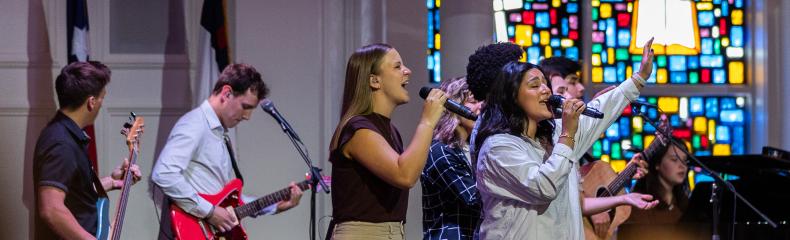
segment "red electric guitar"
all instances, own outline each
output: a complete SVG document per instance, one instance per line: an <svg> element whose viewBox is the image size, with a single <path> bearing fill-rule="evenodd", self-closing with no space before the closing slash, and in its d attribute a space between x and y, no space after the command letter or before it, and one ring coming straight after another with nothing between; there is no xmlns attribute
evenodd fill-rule
<svg viewBox="0 0 790 240"><path fill-rule="evenodd" d="M225 207L229 212L234 213L239 222L236 226L229 231L222 233L218 232L208 221L196 217L184 211L175 204L171 204L171 213L173 231L175 239L185 240L198 239L247 239L247 235L240 223L240 220L250 216L273 204L290 198L290 187L284 188L278 191L257 199L250 203L244 203L241 198L242 188L242 182L238 179L234 179L225 186L222 190L215 194L198 194L203 198L218 207ZM296 184L301 190L305 190L309 188L311 180L309 179ZM324 180L329 186L332 177L324 176Z"/></svg>

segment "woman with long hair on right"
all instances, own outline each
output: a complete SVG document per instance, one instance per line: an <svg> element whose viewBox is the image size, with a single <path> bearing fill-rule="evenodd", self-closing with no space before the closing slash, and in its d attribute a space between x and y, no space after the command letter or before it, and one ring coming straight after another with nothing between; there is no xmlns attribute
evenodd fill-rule
<svg viewBox="0 0 790 240"><path fill-rule="evenodd" d="M476 170L477 186L483 205L483 220L479 231L480 239L584 239L578 159L612 123L630 102L638 97L640 90L651 73L653 55L650 40L645 44L640 68L630 79L626 80L616 88L595 98L590 104L605 114L602 120L579 116L586 107L584 102L576 99L567 99L561 104L562 120L553 120L553 108L548 101L551 94L551 88L540 68L530 63L512 62L505 65L488 93L483 110L486 120L481 125L476 139L478 151ZM626 204L642 209L653 208L657 203L649 195L630 194L614 197L618 201L606 201L613 204L622 205ZM586 208L595 213L614 207L601 201L593 201L586 204Z"/></svg>
<svg viewBox="0 0 790 240"><path fill-rule="evenodd" d="M400 133L390 120L392 113L396 107L409 101L409 94L406 88L411 72L405 65L397 50L386 44L371 44L358 49L350 56L347 66L342 108L342 116L331 140L329 160L332 164L333 192L332 191L333 218L328 233L328 239L405 239L405 225L409 189L415 185L425 164L434 128L444 108L447 97L441 90L435 89L430 92L423 105L423 111L410 144L404 149Z"/></svg>
<svg viewBox="0 0 790 240"><path fill-rule="evenodd" d="M688 156L685 152L688 148L685 141L672 137L674 141L685 144L680 146L671 143L668 137L657 131L656 137L644 151L646 160L650 169L649 173L635 184L632 191L654 195L659 202L655 209L641 210L636 209L631 213L630 217L622 226L618 235L619 239L693 239L696 234L692 231L678 224L688 205L690 192L689 188L688 167ZM671 132L666 116L662 116L659 128Z"/></svg>

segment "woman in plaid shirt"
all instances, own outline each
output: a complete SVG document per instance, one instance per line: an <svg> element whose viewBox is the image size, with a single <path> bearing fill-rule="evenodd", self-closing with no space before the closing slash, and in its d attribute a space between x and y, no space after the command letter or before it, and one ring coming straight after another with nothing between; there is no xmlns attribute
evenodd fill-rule
<svg viewBox="0 0 790 240"><path fill-rule="evenodd" d="M481 204L469 158L468 136L474 124L473 120L464 119L449 111L445 111L440 118L434 131L434 137L429 151L429 155L421 176L421 181L423 196L423 239L476 239L475 234L481 220L480 215ZM450 99L463 104L475 113L479 113L482 103L474 99L466 84L466 79L462 77L442 81L440 88L448 94Z"/></svg>

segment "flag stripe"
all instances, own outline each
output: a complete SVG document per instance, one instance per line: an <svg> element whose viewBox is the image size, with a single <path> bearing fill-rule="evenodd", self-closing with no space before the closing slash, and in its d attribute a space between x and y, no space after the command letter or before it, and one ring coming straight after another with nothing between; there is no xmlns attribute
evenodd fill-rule
<svg viewBox="0 0 790 240"><path fill-rule="evenodd" d="M230 63L230 53L229 51L226 18L225 13L225 0L205 0L202 10L201 19L201 26L207 30L211 35L211 46L215 52L215 60L220 70L224 69Z"/></svg>
<svg viewBox="0 0 790 240"><path fill-rule="evenodd" d="M68 0L67 5L67 36L68 64L77 61L84 62L89 60L89 23L87 3L86 0ZM95 130L93 125L89 125L83 129L91 139L88 146L88 154L94 169L98 173L99 169L95 134Z"/></svg>

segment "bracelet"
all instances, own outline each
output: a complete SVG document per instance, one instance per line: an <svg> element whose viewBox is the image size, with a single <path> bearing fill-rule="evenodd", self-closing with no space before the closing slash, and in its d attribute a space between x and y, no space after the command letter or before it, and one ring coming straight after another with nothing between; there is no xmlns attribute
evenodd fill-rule
<svg viewBox="0 0 790 240"><path fill-rule="evenodd" d="M575 144L575 142L574 138L569 135L566 133L562 133L559 137L559 138L563 138L564 137L568 139L573 143Z"/></svg>
<svg viewBox="0 0 790 240"><path fill-rule="evenodd" d="M646 85L646 80L639 75L638 73L634 73L632 77L632 78L637 81L636 82L642 86Z"/></svg>

